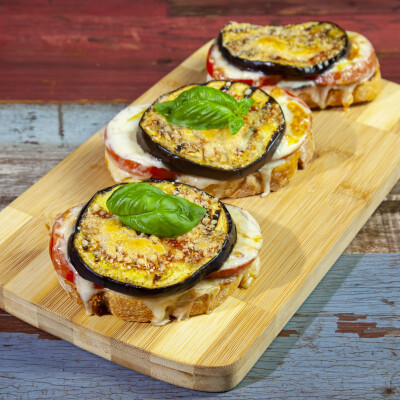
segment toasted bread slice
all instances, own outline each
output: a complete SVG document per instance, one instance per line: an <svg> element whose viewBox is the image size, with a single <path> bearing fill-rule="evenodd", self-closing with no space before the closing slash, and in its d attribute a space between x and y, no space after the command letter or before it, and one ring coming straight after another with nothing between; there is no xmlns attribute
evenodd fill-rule
<svg viewBox="0 0 400 400"><path fill-rule="evenodd" d="M268 184L271 191L276 191L288 184L298 168L303 169L312 159L315 149L314 142L311 130L310 130L300 148L283 159L265 166L263 172L258 171L243 178L230 181L223 181L205 186L203 190L219 198L237 198L255 195L268 192ZM128 181L134 181L130 174L117 167L105 150L105 159L106 165L115 181L121 182ZM268 165L277 165L271 168L272 170L268 172ZM185 183L191 183L183 177L181 181Z"/></svg>
<svg viewBox="0 0 400 400"><path fill-rule="evenodd" d="M58 279L62 287L75 302L82 306L86 306L93 314L98 315L113 314L124 320L136 322L150 322L158 319L158 324L163 324L169 321L169 314L180 320L192 316L204 314L210 312L223 303L226 298L229 297L238 286L246 288L251 284L252 280L258 276L259 270L259 258L252 262L242 274L224 279L205 280L200 284L209 286L209 290L202 290L201 287L195 287L177 296L171 296L170 298L147 300L124 295L111 290L106 290L96 294L92 297L86 305L80 295L75 283L69 281L57 274Z"/></svg>
<svg viewBox="0 0 400 400"><path fill-rule="evenodd" d="M145 322L151 322L155 325L161 325L169 322L171 316L179 320L192 316L210 312L223 302L239 285L244 288L248 288L259 273L260 265L259 253L262 245L262 235L257 221L246 211L234 206L227 206L235 223L237 230L237 240L231 253L228 258L218 270L212 272L183 291L160 296L154 295L130 295L122 293L113 288L101 286L81 276L72 262L68 248L73 228L82 210L82 204L69 209L57 217L51 229L50 242L50 257L53 263L59 282L62 287L74 301L84 307L88 315L101 315L110 313L128 321ZM189 242L185 248L193 248Z"/></svg>
<svg viewBox="0 0 400 400"><path fill-rule="evenodd" d="M379 62L372 44L367 38L356 32L346 31L349 47L346 53L329 66L329 62L319 66L318 70L307 74L301 74L301 78L293 71L268 71L274 64L266 64L264 69L262 62L250 68L239 68L239 63L226 52L219 39L211 46L207 61L207 79L220 79L245 80L255 86L266 90L269 86L274 84L291 92L305 101L310 108L323 109L330 106L342 106L346 108L353 104L372 100L377 97L381 89L381 78L379 68ZM253 44L258 48L250 53L251 57L261 50L272 51L278 56L282 48L275 48L271 45L259 47L259 39L250 36L249 42L234 42L234 53L241 53ZM234 35L246 35L249 26L252 33L254 26L246 23L234 24L237 31L233 31ZM293 49L290 42L284 42L289 49ZM282 30L286 30L287 26L273 27ZM268 31L271 27L260 27ZM310 24L316 24L313 20ZM306 52L307 57L310 52ZM275 29L271 32L276 33Z"/></svg>
<svg viewBox="0 0 400 400"><path fill-rule="evenodd" d="M269 185L270 191L276 191L288 185L298 168L304 168L312 158L315 149L311 130L302 145L299 149L286 157L281 164L274 167L270 173L270 180ZM225 185L223 189L217 185L206 186L205 191L216 196L235 198L250 196L262 193L268 193L266 186L269 186L267 181L268 174L258 171L244 178L228 182L224 182Z"/></svg>
<svg viewBox="0 0 400 400"><path fill-rule="evenodd" d="M342 106L346 108L353 104L370 101L376 98L380 92L382 87L382 82L379 67L374 75L369 79L360 83L334 86L317 86L300 89L291 90L291 92L305 101L309 107L313 109L320 108L322 109L331 106Z"/></svg>

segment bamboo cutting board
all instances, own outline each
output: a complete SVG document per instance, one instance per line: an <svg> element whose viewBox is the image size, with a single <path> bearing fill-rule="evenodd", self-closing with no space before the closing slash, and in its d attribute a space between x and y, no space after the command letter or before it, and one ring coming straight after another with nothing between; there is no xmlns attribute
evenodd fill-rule
<svg viewBox="0 0 400 400"><path fill-rule="evenodd" d="M48 255L48 237L45 220L73 205L87 201L96 191L113 183L104 164L104 147L100 135L96 134L38 182L0 213L0 307L29 323L114 362L161 380L181 386L204 391L226 391L238 384L315 287L400 177L400 86L384 80L383 91L376 100L365 105L355 106L346 112L340 109L332 109L314 113L313 128L316 145L316 155L307 169L296 174L289 186L265 198L259 196L229 201L250 211L260 223L264 238L260 276L250 289L236 291L210 315L203 315L157 327L147 324L129 323L112 316L89 316L65 294L59 285ZM188 83L205 81L206 44L138 99L135 103L154 101L160 94Z"/></svg>

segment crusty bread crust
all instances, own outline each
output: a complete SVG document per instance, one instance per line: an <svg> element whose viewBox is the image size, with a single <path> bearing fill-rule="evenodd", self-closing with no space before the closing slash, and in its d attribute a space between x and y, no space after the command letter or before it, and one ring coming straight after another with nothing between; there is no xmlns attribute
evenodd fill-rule
<svg viewBox="0 0 400 400"><path fill-rule="evenodd" d="M97 315L113 314L125 320L135 322L150 322L154 319L154 315L152 311L145 303L142 299L123 295L111 290L106 290L92 296L87 305L88 312ZM186 292L184 296L192 303L191 308L186 317L203 314L212 311L217 307L238 287L242 280L243 276L239 275L232 278L218 280L218 285L214 287L216 292L204 293L198 296L196 291L192 289ZM60 284L72 299L81 306L85 306L77 289L76 285L57 274Z"/></svg>
<svg viewBox="0 0 400 400"><path fill-rule="evenodd" d="M299 159L298 162L298 168L300 169L304 169L311 161L314 155L315 149L315 145L314 140L311 129L310 130L306 138L302 144L299 149L300 153Z"/></svg>
<svg viewBox="0 0 400 400"><path fill-rule="evenodd" d="M370 101L376 98L380 92L382 87L382 82L379 67L374 75L369 79L356 85L353 90L348 99L343 99L344 89L336 88L331 88L328 93L325 104L326 107L333 106L341 106L348 107L352 104ZM313 100L312 96L307 91L306 89L291 90L297 96L304 100L310 108L314 109L322 107L319 104ZM351 85L343 85L344 87Z"/></svg>
<svg viewBox="0 0 400 400"><path fill-rule="evenodd" d="M284 158L284 163L276 167L271 171L270 188L271 191L276 191L288 184L298 168L303 169L312 159L315 149L314 140L310 129L304 141L299 149ZM201 189L218 198L239 198L264 193L266 185L262 174L258 171L243 178L230 181L223 181L219 184L212 184ZM128 173L118 168L105 150L105 163L115 181L120 182L133 180Z"/></svg>
<svg viewBox="0 0 400 400"><path fill-rule="evenodd" d="M276 191L288 185L298 168L305 168L307 164L311 161L314 154L315 149L314 140L310 129L303 143L298 150L284 158L284 163L272 169L269 187L271 191ZM265 189L265 184L263 175L258 171L243 178L227 182L222 194L217 185L211 185L204 188L205 191L213 195L223 198L239 198L264 193Z"/></svg>

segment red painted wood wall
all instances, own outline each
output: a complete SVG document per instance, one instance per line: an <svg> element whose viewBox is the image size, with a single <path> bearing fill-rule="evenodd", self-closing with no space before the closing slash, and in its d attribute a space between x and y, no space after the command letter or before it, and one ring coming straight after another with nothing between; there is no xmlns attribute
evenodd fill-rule
<svg viewBox="0 0 400 400"><path fill-rule="evenodd" d="M0 0L0 101L129 101L137 97L207 41L216 36L223 25L231 20L261 24L281 24L316 19L336 22L347 30L357 31L367 36L376 48L384 78L400 83L400 1L381 0L349 1L254 0L250 2L231 0L214 0L194 1L186 0L144 1L122 0L92 0L88 1L68 0Z"/></svg>

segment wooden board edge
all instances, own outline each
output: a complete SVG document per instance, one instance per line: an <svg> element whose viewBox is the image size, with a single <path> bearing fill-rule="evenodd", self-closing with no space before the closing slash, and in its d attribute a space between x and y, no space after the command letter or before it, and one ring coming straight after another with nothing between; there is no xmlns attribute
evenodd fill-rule
<svg viewBox="0 0 400 400"><path fill-rule="evenodd" d="M280 314L286 314L285 318L274 319L272 323L265 329L244 355L227 365L215 367L185 364L160 357L151 353L149 361L147 352L143 351L143 357L139 358L140 363L130 363L118 356L107 357L103 354L95 353L118 364L162 381L190 389L209 392L221 392L229 390L239 384L277 335L283 328L299 307L297 297L296 304L289 299L280 310ZM305 281L300 289L301 304L305 301L347 246L358 231L362 227L397 181L400 176L400 163L383 183L383 189L380 196L375 196L367 204L357 220L357 224L348 228L348 230L335 245L314 268L318 273ZM74 327L67 329L57 329L54 325L57 316L37 305L21 299L17 301L13 299L13 294L4 289L2 296L5 310L23 320L79 347L93 353L93 347L82 343L75 343L71 331ZM116 340L91 329L95 343L106 340ZM30 310L30 314L19 312L23 310ZM63 319L73 326L73 322ZM142 364L146 359L145 368ZM135 348L136 352L142 349ZM194 372L189 372L192 367ZM128 349L129 345L124 344Z"/></svg>
<svg viewBox="0 0 400 400"><path fill-rule="evenodd" d="M126 364L125 360L110 356L112 361L159 380L195 390L218 392L230 390L240 382L248 372L300 306L291 298L282 307L279 312L286 317L277 319L266 328L247 350L246 354L229 364L220 367L196 366L181 363L152 354L149 361L147 354L140 361L146 360L146 367L151 372L141 372L142 366L133 367ZM385 188L380 196L373 198L357 218L357 224L348 228L338 241L329 250L314 268L319 273L306 280L298 290L301 299L300 305L304 302L332 266L355 235L368 219L399 178L400 174L400 164L398 164L383 184ZM74 343L72 336L51 326L50 322L55 323L54 314L32 303L22 300L15 302L6 290L3 294L0 286L0 298L4 302L6 311L31 324L47 331L85 350L93 352L91 347ZM141 102L148 94L153 89L172 77L175 71L184 67L187 59L154 85L140 97L133 102L133 104ZM24 318L18 310L25 305L27 310L31 310L33 306L37 307L36 314ZM103 128L92 136L58 165L65 162L76 152L93 140L101 132ZM98 338L98 342L107 338L114 340L108 336L91 330ZM190 58L203 53L209 42L196 51ZM38 181L43 179L49 174L57 170L57 166ZM190 367L194 367L194 372L189 372ZM64 319L71 324L75 324L71 321ZM108 360L107 356L99 355ZM383 80L385 84L391 81ZM12 202L7 208L12 208ZM173 378L168 379L171 374Z"/></svg>
<svg viewBox="0 0 400 400"><path fill-rule="evenodd" d="M355 224L348 226L346 230L313 269L314 274L310 273L296 293L296 299L292 296L280 309L278 314L287 316L284 318L274 318L270 325L265 329L247 350L245 354L242 358L235 360L232 364L225 366L225 371L230 371L231 385L227 390L231 389L235 386L240 383L257 361L268 348L272 342L318 285L339 258L350 243L359 231L365 224L400 178L400 162L392 171L385 181L381 186L383 189L379 196L373 196L358 216ZM271 338L269 330L274 323L274 332Z"/></svg>
<svg viewBox="0 0 400 400"><path fill-rule="evenodd" d="M4 310L27 323L45 331L82 349L103 358L130 369L153 378L178 386L194 390L213 392L223 392L231 389L241 381L233 372L230 365L228 368L202 367L199 371L194 372L195 366L176 362L154 355L149 355L147 351L131 346L135 351L134 357L126 357L130 345L86 327L90 332L90 340L76 340L76 334L79 330L79 325L45 309L36 304L20 298L4 288L2 292ZM115 353L102 351L100 344L108 343L111 349L111 344L117 342L123 345L124 358Z"/></svg>

